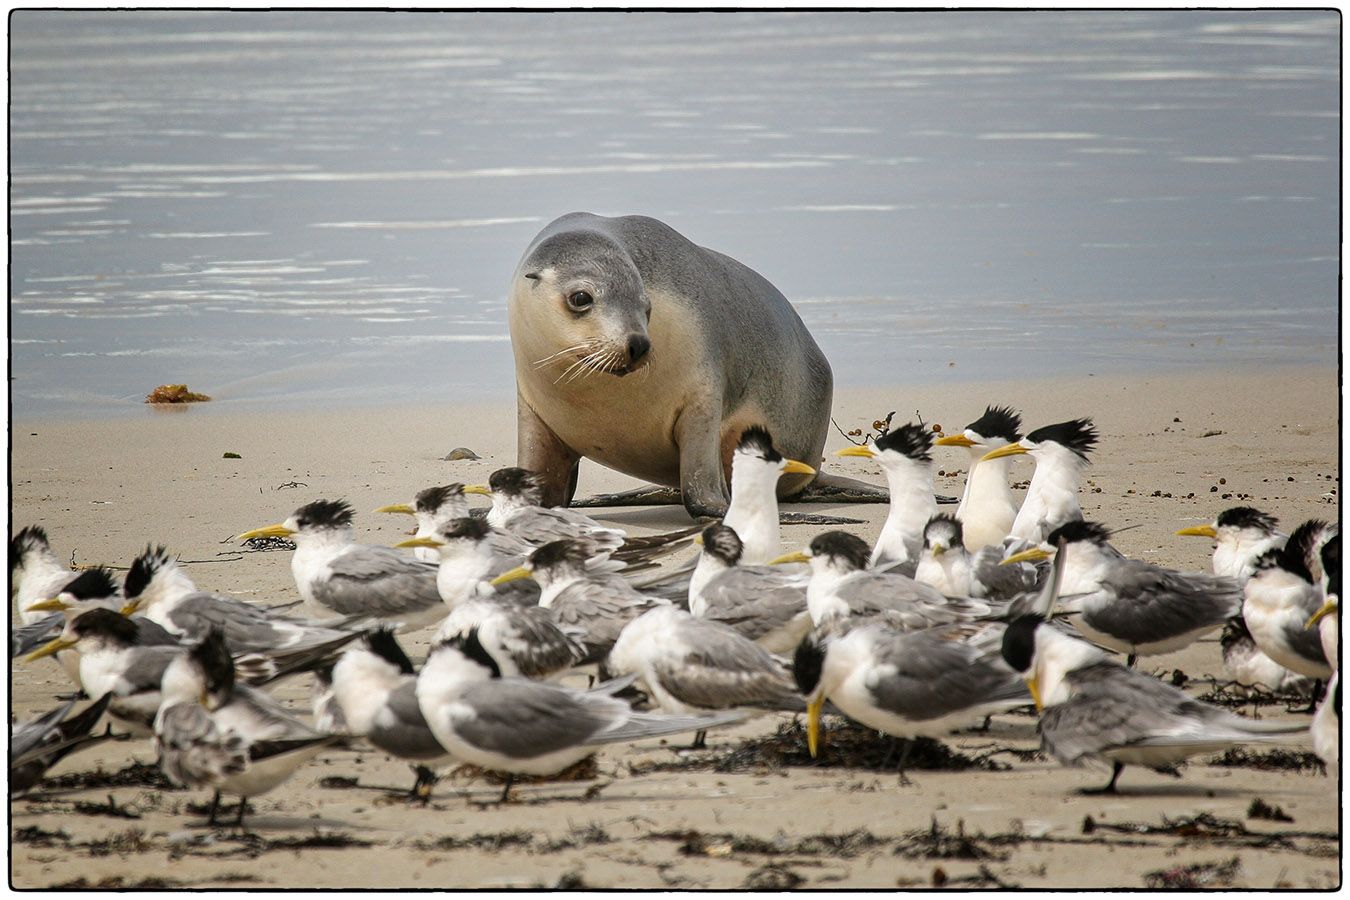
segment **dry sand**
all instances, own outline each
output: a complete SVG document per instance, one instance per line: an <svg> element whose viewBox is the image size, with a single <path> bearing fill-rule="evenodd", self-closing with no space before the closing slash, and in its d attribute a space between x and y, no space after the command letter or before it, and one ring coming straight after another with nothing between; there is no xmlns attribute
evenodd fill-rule
<svg viewBox="0 0 1350 900"><path fill-rule="evenodd" d="M198 829L203 816L186 810L209 795L147 786L55 790L11 802L12 886L39 887L71 882L131 886L151 877L194 887L525 887L537 885L662 888L971 886L1144 887L1149 873L1198 865L1196 884L1327 889L1339 884L1339 793L1335 774L1215 766L1203 757L1182 768L1180 779L1128 768L1119 797L1079 797L1076 789L1101 783L1103 774L1003 752L993 757L1007 771L912 770L913 786L900 786L892 773L866 769L750 766L730 772L703 771L659 741L603 751L596 780L518 787L516 804L493 806L498 786L466 777L442 780L429 807L409 806L395 794L412 784L408 768L378 752L333 751L254 804L252 839ZM148 541L163 542L183 557L199 585L270 603L295 598L287 553L232 554L231 535L284 518L297 505L319 497L346 497L360 510L357 533L368 542L394 544L409 522L366 512L436 482L481 480L514 457L513 408L499 406L243 415L205 406L111 422L14 422L11 525L42 524L59 553L79 563L126 564ZM1138 525L1115 540L1125 553L1184 569L1208 569L1209 543L1171 534L1241 502L1272 512L1290 529L1306 518L1338 516L1338 384L1334 369L1161 377L1099 377L998 385L952 383L918 389L852 390L837 398L835 418L844 429L867 426L890 410L956 430L994 401L1018 406L1030 426L1092 414L1103 436L1081 498L1087 516L1115 526ZM22 719L53 706L53 694L69 689L55 665L43 662L11 669L12 712ZM1036 746L1032 717L996 716L990 733L955 735L947 746L970 757ZM154 757L148 741L104 745L64 761L52 775L122 768ZM1193 679L1220 673L1216 639L1144 664L1160 674L1180 668ZM601 511L601 518L641 530L688 524L679 508ZM747 738L770 734L778 723L771 716L710 736L710 756L720 756ZM629 486L632 480L587 463L580 494ZM877 536L883 506L807 507L866 519L861 536ZM1209 815L1180 835L1115 829ZM859 460L830 460L829 468L880 482L878 468ZM1280 823L1247 816L1257 798L1293 818ZM307 711L308 682L300 679L277 692ZM965 451L938 449L938 468L966 470ZM461 444L483 455L479 462L447 462L440 458ZM784 527L786 544L805 544L816 528ZM949 475L938 478L938 490L957 495L963 480ZM358 778L354 789L319 784L333 775ZM636 776L629 767L641 763L677 764ZM426 651L425 631L409 642L415 658ZM1277 705L1262 707L1262 715L1291 715ZM1013 475L1028 478L1031 464L1022 460Z"/></svg>

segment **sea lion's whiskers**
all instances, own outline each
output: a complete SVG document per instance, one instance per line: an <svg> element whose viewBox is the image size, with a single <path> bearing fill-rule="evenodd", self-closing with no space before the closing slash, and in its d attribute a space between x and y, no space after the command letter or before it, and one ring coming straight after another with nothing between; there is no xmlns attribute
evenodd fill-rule
<svg viewBox="0 0 1350 900"><path fill-rule="evenodd" d="M595 346L600 339L592 338L561 350L532 363L533 368L540 368L554 361L563 356L580 350L589 349Z"/></svg>
<svg viewBox="0 0 1350 900"><path fill-rule="evenodd" d="M579 377L585 375L594 364L594 360L606 352L605 348L601 348L586 356L580 359L566 370L560 378L572 373L567 379L566 383L570 384Z"/></svg>

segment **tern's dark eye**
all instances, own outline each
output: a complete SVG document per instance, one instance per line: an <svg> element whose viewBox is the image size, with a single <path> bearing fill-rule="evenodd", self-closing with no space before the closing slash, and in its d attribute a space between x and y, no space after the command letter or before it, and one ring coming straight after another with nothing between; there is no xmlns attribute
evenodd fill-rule
<svg viewBox="0 0 1350 900"><path fill-rule="evenodd" d="M588 291L576 291L567 296L567 303L570 309L576 312L584 312L590 309L594 303L594 298Z"/></svg>

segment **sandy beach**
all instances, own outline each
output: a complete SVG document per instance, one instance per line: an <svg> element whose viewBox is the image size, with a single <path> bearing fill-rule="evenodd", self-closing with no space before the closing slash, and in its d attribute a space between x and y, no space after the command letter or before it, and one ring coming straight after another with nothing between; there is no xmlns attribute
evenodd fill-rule
<svg viewBox="0 0 1350 900"><path fill-rule="evenodd" d="M706 753L678 753L679 738L610 748L600 754L594 779L519 786L514 804L495 805L499 784L462 775L441 780L429 805L409 805L402 796L413 779L406 765L369 748L326 753L278 790L254 800L250 836L200 828L208 792L169 789L129 764L154 762L149 741L109 743L66 760L50 773L57 785L11 802L11 886L429 888L555 887L636 888L1156 887L1333 888L1340 884L1338 780L1308 764L1310 744L1274 760L1263 750L1225 766L1204 755L1181 768L1181 778L1127 768L1119 796L1085 797L1075 791L1105 781L1097 770L1068 770L1035 754L1034 718L1004 714L986 732L954 735L945 746L973 762L964 770L915 767L908 787L880 768L783 765L738 750L745 741L770 736L791 717L765 717L710 735ZM515 408L505 403L253 415L207 405L105 421L15 421L11 436L11 528L42 524L58 554L77 564L125 565L149 542L166 544L200 586L269 604L297 599L285 552L239 554L234 534L280 520L310 499L345 498L356 507L359 539L389 545L401 539L409 520L369 512L435 483L480 481L514 460ZM1090 415L1102 434L1080 497L1086 516L1123 530L1113 542L1125 554L1182 569L1209 570L1210 542L1172 534L1238 504L1276 514L1287 531L1309 518L1337 519L1339 475L1338 372L1326 367L995 383L950 382L918 388L849 389L836 396L834 416L842 430L865 429L891 411L957 431L993 402L1017 407L1028 427ZM11 712L21 720L48 709L69 686L57 666L46 660L11 666ZM1188 691L1203 696L1221 673L1217 634L1181 652L1140 663L1158 674L1185 673ZM681 507L599 511L597 517L642 533L689 524ZM963 449L936 450L937 491L958 495L969 460ZM884 505L804 507L866 520L852 529L870 542L879 533ZM631 478L583 463L579 495L633 486ZM863 460L829 458L827 469L882 483L878 467ZM308 715L309 679L287 681L276 693ZM784 526L785 546L804 545L819 528ZM415 660L426 653L428 629L404 641ZM1279 703L1258 707L1260 716L1301 718ZM122 778L59 786L98 769ZM463 445L483 458L446 462L447 452ZM1020 483L1031 476L1024 457L1012 469ZM827 450L846 446L836 431Z"/></svg>

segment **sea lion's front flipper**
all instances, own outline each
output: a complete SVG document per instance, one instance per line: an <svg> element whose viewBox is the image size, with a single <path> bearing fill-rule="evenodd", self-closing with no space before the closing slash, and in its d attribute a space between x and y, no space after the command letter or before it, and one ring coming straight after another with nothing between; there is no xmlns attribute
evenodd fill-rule
<svg viewBox="0 0 1350 900"><path fill-rule="evenodd" d="M578 500L574 500L570 505L575 508L621 507L630 506L682 505L682 494L677 488L651 484L635 489L613 493L596 495Z"/></svg>
<svg viewBox="0 0 1350 900"><path fill-rule="evenodd" d="M848 517L822 514L793 512L779 511L779 517L780 525L842 525L865 524L865 520Z"/></svg>
<svg viewBox="0 0 1350 900"><path fill-rule="evenodd" d="M821 472L802 492L790 497L781 498L786 502L797 503L874 503L885 504L889 503L889 493L886 487L872 484L847 477L829 474ZM939 504L950 504L958 502L958 498L942 495L936 495L936 499Z"/></svg>
<svg viewBox="0 0 1350 900"><path fill-rule="evenodd" d="M518 418L517 465L538 475L543 491L542 506L564 506L569 503L575 488L580 456L560 439L518 392L517 408Z"/></svg>

